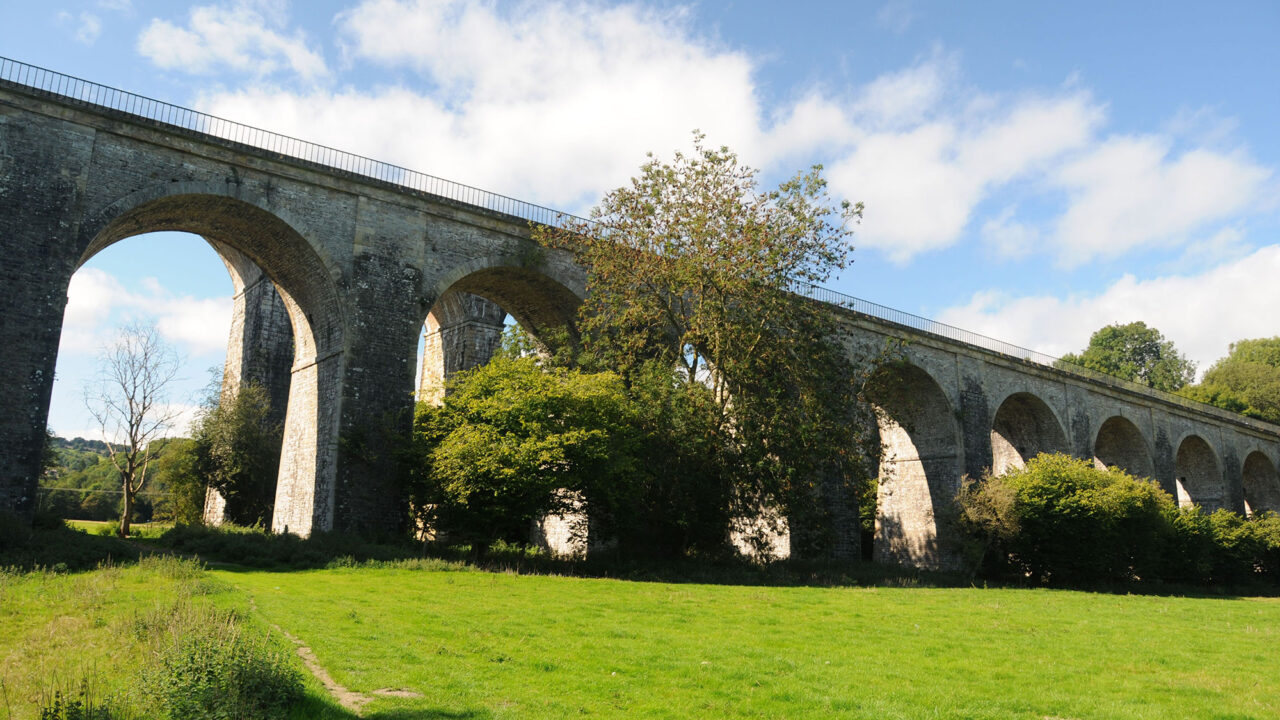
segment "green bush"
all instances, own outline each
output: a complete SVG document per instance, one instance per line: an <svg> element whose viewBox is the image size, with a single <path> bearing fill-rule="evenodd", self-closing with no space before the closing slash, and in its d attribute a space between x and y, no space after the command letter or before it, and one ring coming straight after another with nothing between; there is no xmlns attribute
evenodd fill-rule
<svg viewBox="0 0 1280 720"><path fill-rule="evenodd" d="M969 536L973 565L984 575L1059 585L1075 586L1134 581L1237 586L1280 580L1280 517L1265 512L1249 519L1224 509L1208 514L1198 507L1181 508L1151 480L1136 478L1116 469L1098 470L1090 462L1063 455L1041 455L1031 460L1026 467L998 477L987 478L980 484L966 483L957 498L961 528Z"/></svg>
<svg viewBox="0 0 1280 720"><path fill-rule="evenodd" d="M148 618L139 618L135 632L158 643L155 662L146 673L143 684L144 691L167 718L186 720L201 719L270 720L286 716L289 708L303 697L302 677L287 652L275 644L263 633L246 628L236 614L203 606L181 604Z"/></svg>
<svg viewBox="0 0 1280 720"><path fill-rule="evenodd" d="M1172 499L1149 480L1136 478L1118 469L1098 470L1090 462L1064 455L1040 455L1021 468L998 477L987 478L978 488L969 487L959 495L962 526L984 544L984 568L989 572L1014 575L1042 583L1077 585L1158 577L1163 567L1164 550L1173 535L1170 519L1176 512Z"/></svg>

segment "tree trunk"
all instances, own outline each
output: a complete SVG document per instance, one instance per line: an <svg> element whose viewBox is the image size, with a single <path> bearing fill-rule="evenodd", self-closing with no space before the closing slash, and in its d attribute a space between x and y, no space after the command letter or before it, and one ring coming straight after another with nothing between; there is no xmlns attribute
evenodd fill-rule
<svg viewBox="0 0 1280 720"><path fill-rule="evenodd" d="M124 498L122 515L119 528L119 537L126 538L129 536L130 526L133 509L133 495L130 478L126 477L123 480L123 496Z"/></svg>

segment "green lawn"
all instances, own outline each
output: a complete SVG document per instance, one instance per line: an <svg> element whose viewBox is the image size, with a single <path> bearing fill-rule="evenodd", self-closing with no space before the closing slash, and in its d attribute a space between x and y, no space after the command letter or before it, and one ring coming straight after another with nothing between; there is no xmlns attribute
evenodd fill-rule
<svg viewBox="0 0 1280 720"><path fill-rule="evenodd" d="M212 574L252 595L261 614L307 643L339 684L366 694L383 687L421 692L417 699L378 698L366 711L405 711L386 717L557 718L587 715L600 717L885 718L1270 718L1280 716L1280 601L1273 599L1210 599L1104 595L1064 591L899 588L847 589L680 585L473 572L354 568L290 573L217 571Z"/></svg>
<svg viewBox="0 0 1280 720"><path fill-rule="evenodd" d="M153 522L151 523L131 523L131 536L137 538L156 538L172 527L172 523ZM99 534L113 524L105 521L77 520L65 520L66 526L92 534Z"/></svg>
<svg viewBox="0 0 1280 720"><path fill-rule="evenodd" d="M116 695L147 717L136 692L130 690L147 650L134 631L138 615L176 601L208 603L236 609L259 623L275 623L307 645L341 686L374 698L361 717L400 720L435 718L695 717L766 718L1272 718L1280 715L1280 600L1101 595L1066 591L902 588L820 588L679 584L399 568L352 568L287 572L221 570L173 573L173 563L150 562L84 573L0 573L0 719L33 717L37 695L90 678L98 695ZM294 718L352 719L314 681ZM384 689L411 690L421 697L378 697Z"/></svg>
<svg viewBox="0 0 1280 720"><path fill-rule="evenodd" d="M78 573L31 572L21 573L0 570L0 720L36 718L38 705L55 691L74 694L86 683L93 699L109 699L130 718L149 718L148 703L136 689L149 649L136 632L138 618L177 603L206 603L250 613L246 594L199 571L193 578L190 563L174 572L175 564L164 560ZM308 683L306 700L291 717L301 720L347 720L353 716L340 710L324 693L317 682Z"/></svg>

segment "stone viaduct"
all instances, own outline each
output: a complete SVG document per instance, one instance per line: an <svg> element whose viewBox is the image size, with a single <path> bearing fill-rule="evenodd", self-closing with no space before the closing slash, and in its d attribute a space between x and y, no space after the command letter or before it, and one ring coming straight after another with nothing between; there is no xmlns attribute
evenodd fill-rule
<svg viewBox="0 0 1280 720"><path fill-rule="evenodd" d="M556 222L555 212L327 148L268 133L0 58L0 284L0 385L7 398L0 410L0 511L32 512L68 285L75 270L102 249L135 235L168 229L203 236L223 258L235 286L235 312L224 377L225 390L251 379L264 384L282 414L285 431L272 529L303 534L332 529L374 534L395 532L403 522L402 499L384 473L385 442L408 429L417 375L425 384L489 359L508 313L535 336L553 328L568 328L585 289L584 274L566 255L540 249L529 238L529 222ZM1280 508L1280 428L1112 379L1082 375L1025 359L1026 353L821 290L813 292L843 318L844 342L852 354L873 354L892 343L900 359L880 371L873 396L883 448L875 555L880 560L930 567L947 566L956 555L947 519L961 477L1005 470L1042 451L1063 451L1154 478L1183 502L1244 512ZM417 342L426 323L427 360L416 368ZM210 520L221 517L220 497L206 503Z"/></svg>

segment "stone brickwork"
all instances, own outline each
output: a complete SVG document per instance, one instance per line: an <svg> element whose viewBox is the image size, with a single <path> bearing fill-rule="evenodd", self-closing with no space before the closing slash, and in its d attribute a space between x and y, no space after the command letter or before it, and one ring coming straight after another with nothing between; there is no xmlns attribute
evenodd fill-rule
<svg viewBox="0 0 1280 720"><path fill-rule="evenodd" d="M233 310L222 380L222 398L233 397L241 386L251 382L262 386L266 391L270 407L267 423L284 427L286 417L294 352L292 331L288 310L272 282L255 263L242 253L215 240L208 240L227 268L233 283ZM225 521L226 505L224 498L216 491L208 489L203 516L206 523L217 525Z"/></svg>
<svg viewBox="0 0 1280 720"><path fill-rule="evenodd" d="M391 443L408 432L415 395L416 351L424 317L435 317L439 377L488 357L506 311L536 337L572 337L574 313L585 291L585 276L568 255L535 246L525 220L167 126L0 84L0 284L0 383L8 399L0 408L0 509L31 513L67 291L72 272L101 249L137 234L165 230L198 233L219 248L237 284L238 329L228 362L228 384L261 377L286 410L273 529L304 534L333 529L375 536L400 531L408 515L387 463ZM844 321L844 344L857 357L877 357L887 344L897 346L898 361L882 367L869 388L882 445L874 555L884 561L945 569L958 561L953 499L962 479L1018 466L1037 452L1056 449L1152 476L1167 490L1204 505L1252 512L1280 505L1280 428L1207 407L1190 407L1104 380L1083 377L832 307ZM844 506L825 514L834 553L857 551L846 502L836 488L822 496ZM790 532L813 538L818 531L789 519Z"/></svg>
<svg viewBox="0 0 1280 720"><path fill-rule="evenodd" d="M437 403L443 396L445 382L458 372L483 365L489 361L500 345L506 313L500 306L479 296L461 292L449 292L442 296L428 315L424 328L424 351L418 386L418 398L422 401Z"/></svg>

